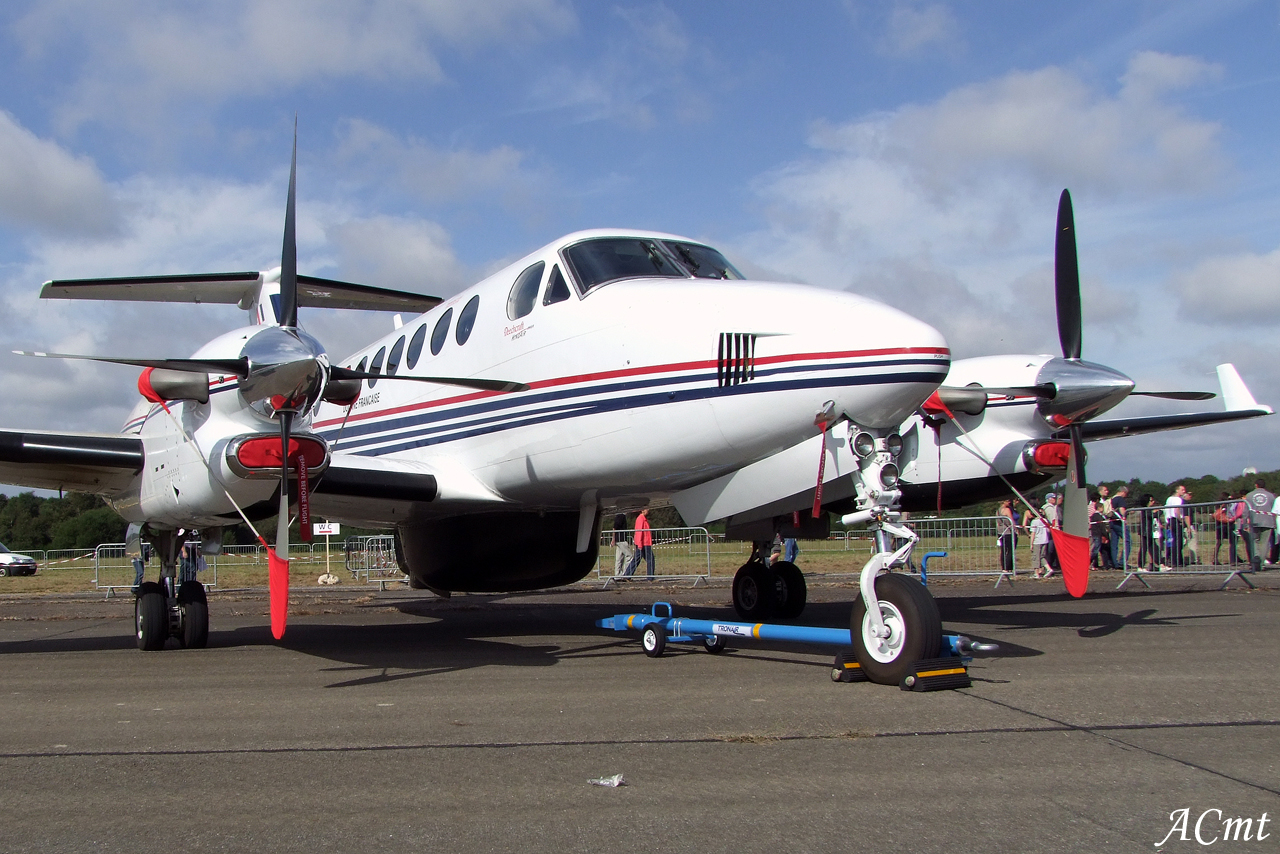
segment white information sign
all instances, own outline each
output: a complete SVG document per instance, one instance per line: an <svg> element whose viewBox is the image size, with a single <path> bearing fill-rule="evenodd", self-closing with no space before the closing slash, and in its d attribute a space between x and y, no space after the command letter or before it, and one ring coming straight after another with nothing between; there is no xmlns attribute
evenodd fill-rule
<svg viewBox="0 0 1280 854"><path fill-rule="evenodd" d="M324 523L313 523L313 534L316 536L337 536L340 532L340 523L335 523L326 522Z"/></svg>

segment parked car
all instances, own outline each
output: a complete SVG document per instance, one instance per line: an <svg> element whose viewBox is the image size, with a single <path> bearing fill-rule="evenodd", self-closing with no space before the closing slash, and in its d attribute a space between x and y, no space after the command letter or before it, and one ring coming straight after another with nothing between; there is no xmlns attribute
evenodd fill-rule
<svg viewBox="0 0 1280 854"><path fill-rule="evenodd" d="M0 576L35 575L37 570L37 565L35 559L26 555L11 552L4 544L0 543Z"/></svg>

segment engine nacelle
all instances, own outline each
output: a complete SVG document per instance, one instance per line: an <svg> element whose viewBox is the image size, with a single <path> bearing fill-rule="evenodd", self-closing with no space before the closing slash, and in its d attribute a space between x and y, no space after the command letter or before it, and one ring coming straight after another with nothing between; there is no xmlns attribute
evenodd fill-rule
<svg viewBox="0 0 1280 854"><path fill-rule="evenodd" d="M571 512L493 512L401 525L398 532L412 586L451 592L506 592L540 589L573 583L585 577L597 563L600 520L598 514L587 551L577 553L579 513Z"/></svg>

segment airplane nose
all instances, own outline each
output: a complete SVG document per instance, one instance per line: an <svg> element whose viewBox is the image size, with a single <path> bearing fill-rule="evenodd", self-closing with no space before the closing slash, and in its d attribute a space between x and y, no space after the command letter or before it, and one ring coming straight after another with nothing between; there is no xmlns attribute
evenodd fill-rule
<svg viewBox="0 0 1280 854"><path fill-rule="evenodd" d="M843 404L846 413L861 426L872 428L890 428L899 426L933 393L945 378L950 365L950 353L943 335L936 328L892 306L868 299L850 296L840 309L832 312L830 304L826 314L826 337L843 342L842 350L850 353L846 377L849 383Z"/></svg>

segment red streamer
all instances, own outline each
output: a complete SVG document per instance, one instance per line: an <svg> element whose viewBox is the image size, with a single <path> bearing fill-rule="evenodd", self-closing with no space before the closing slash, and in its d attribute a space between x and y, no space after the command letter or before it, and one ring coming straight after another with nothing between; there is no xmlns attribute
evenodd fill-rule
<svg viewBox="0 0 1280 854"><path fill-rule="evenodd" d="M1080 598L1087 592L1090 570L1090 538L1073 535L1061 529L1050 529L1067 591L1075 598Z"/></svg>

